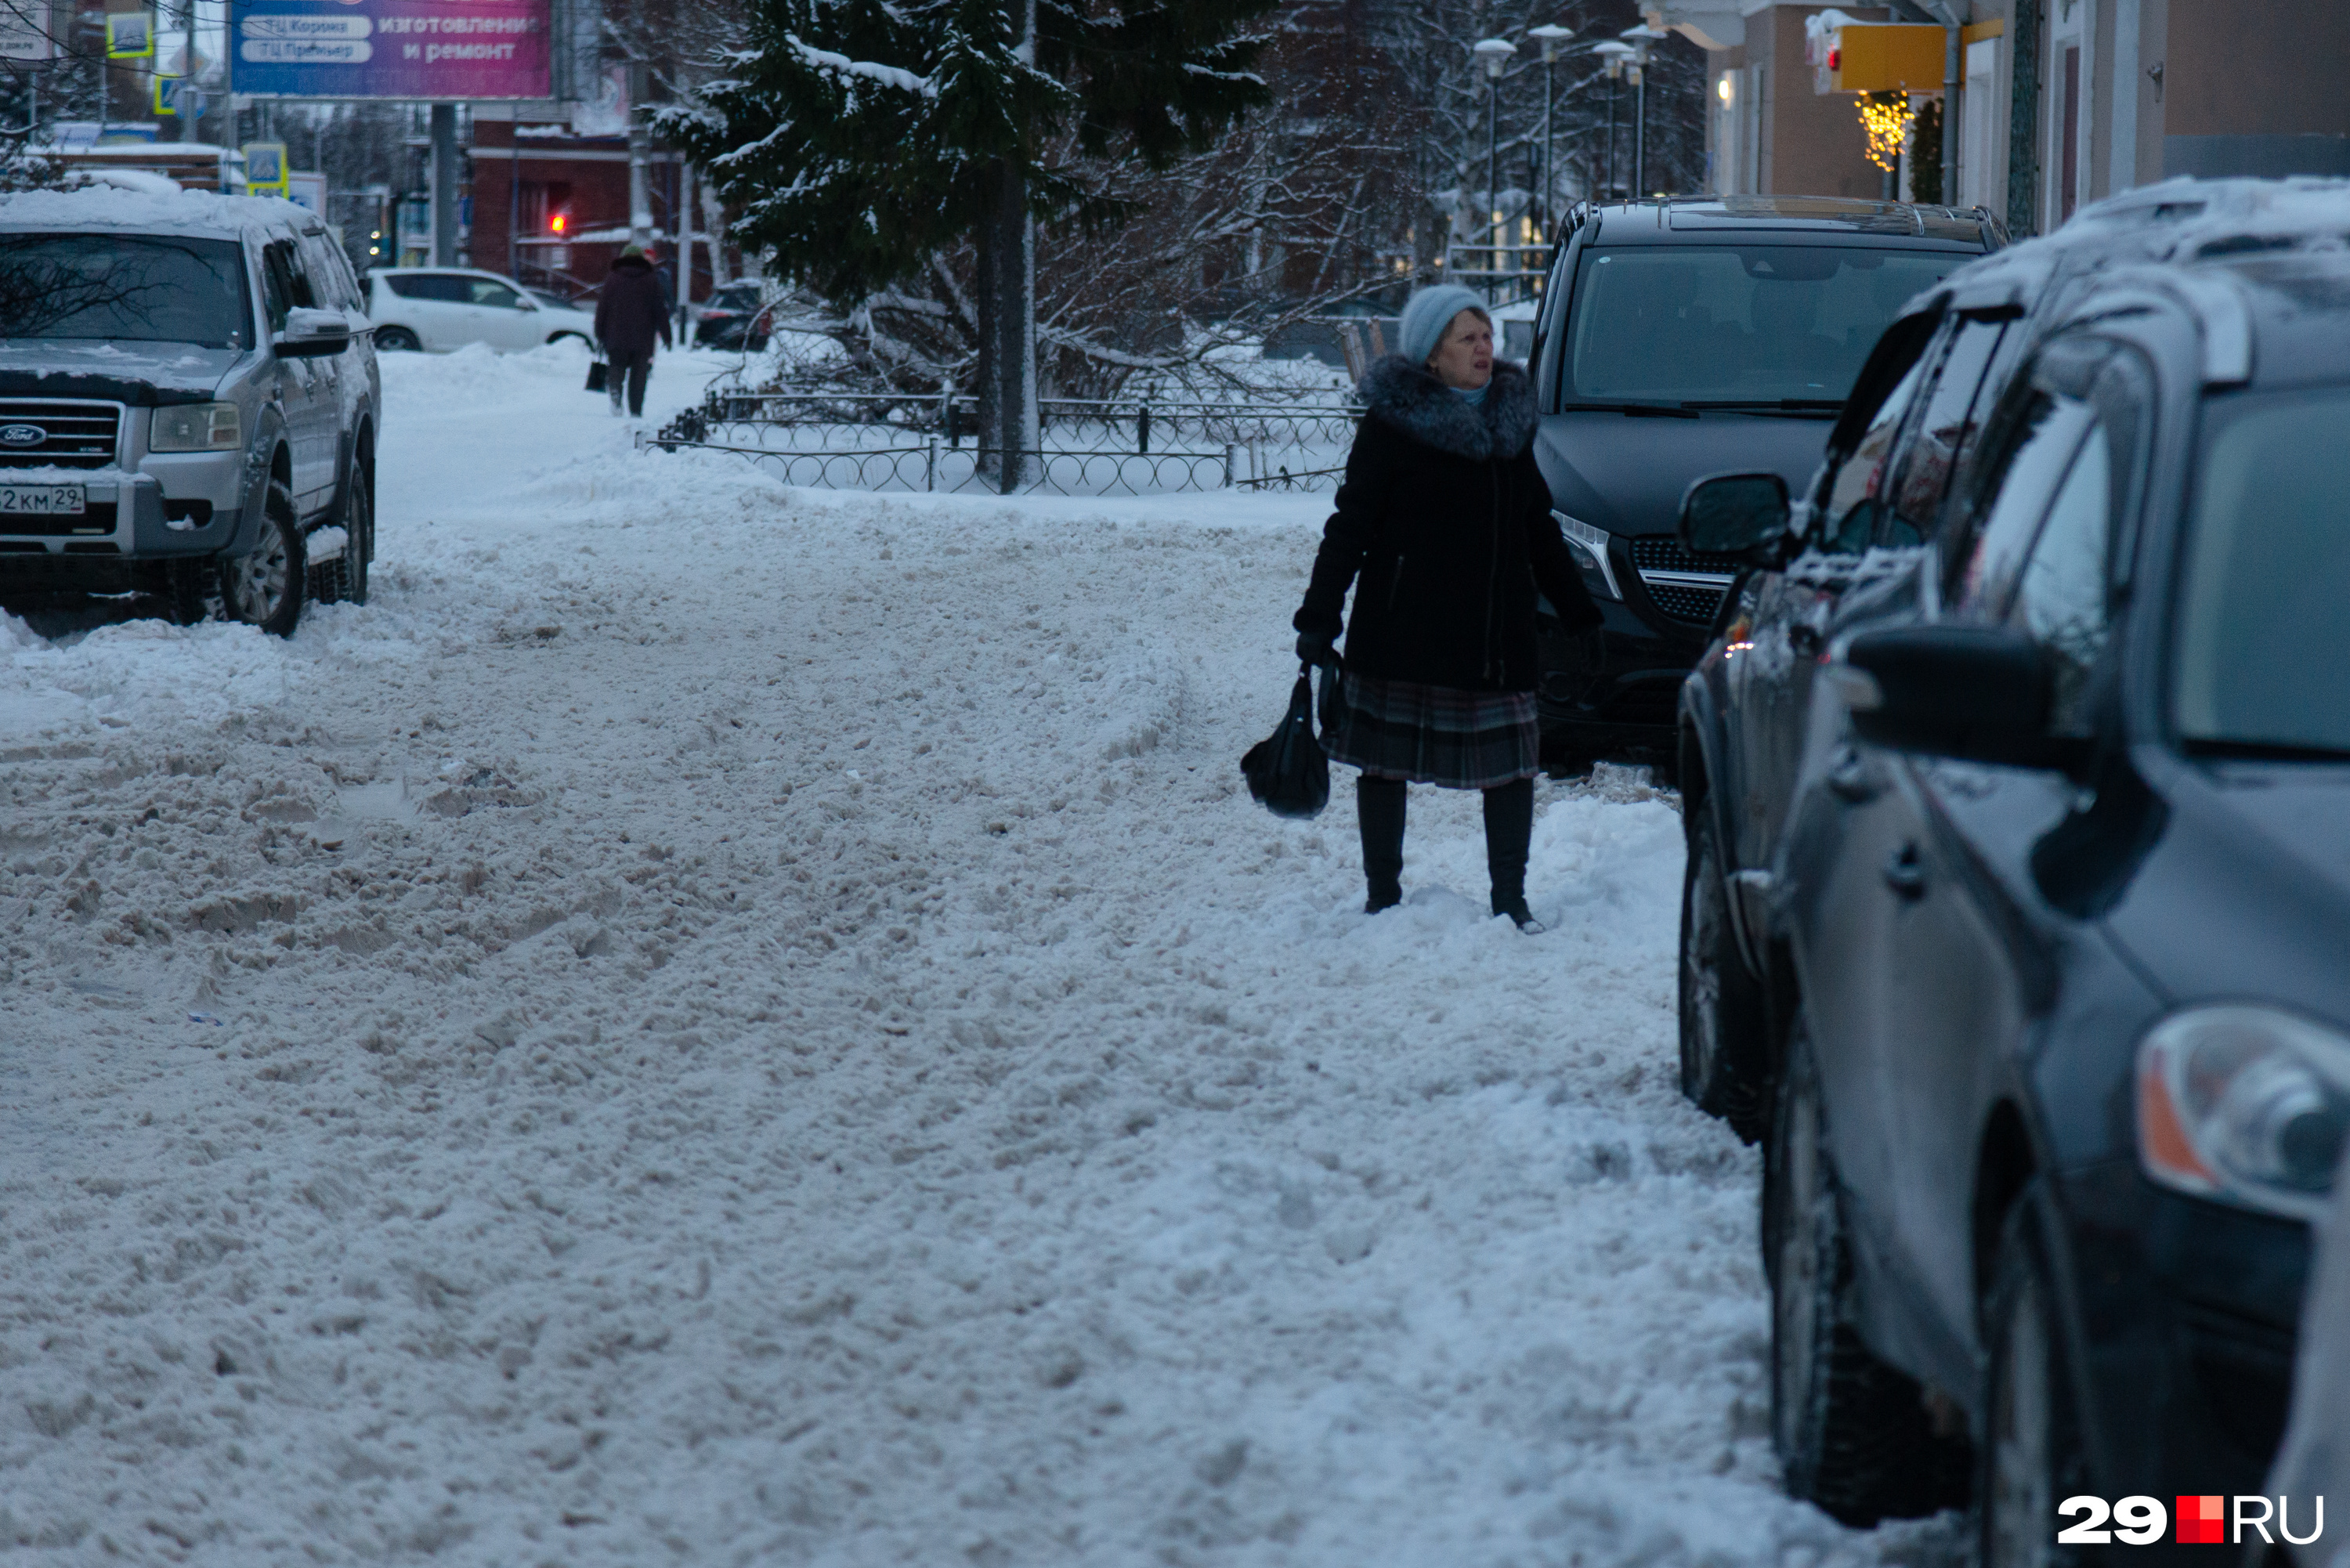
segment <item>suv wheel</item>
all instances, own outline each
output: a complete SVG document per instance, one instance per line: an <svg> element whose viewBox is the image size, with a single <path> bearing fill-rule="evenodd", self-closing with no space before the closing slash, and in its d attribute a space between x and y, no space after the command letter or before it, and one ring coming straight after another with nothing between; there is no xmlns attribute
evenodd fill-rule
<svg viewBox="0 0 2350 1568"><path fill-rule="evenodd" d="M1685 872L1679 937L1679 1054L1681 1092L1702 1110L1725 1119L1743 1142L1754 1142L1763 1134L1769 1112L1764 1046L1764 1006L1761 987L1740 952L1731 926L1727 888L1717 828L1704 801L1688 806L1695 819Z"/></svg>
<svg viewBox="0 0 2350 1568"><path fill-rule="evenodd" d="M228 616L277 636L290 636L304 606L306 563L302 533L291 492L283 482L272 480L267 493L265 522L255 549L248 555L220 556L219 568L223 601Z"/></svg>
<svg viewBox="0 0 2350 1568"><path fill-rule="evenodd" d="M1788 1492L1849 1525L1866 1527L1886 1518L1929 1514L1958 1492L1953 1446L1935 1434L1918 1383L1877 1357L1861 1339L1853 1322L1851 1248L1827 1138L1825 1109L1806 1032L1798 1020L1781 1081L1766 1158L1763 1227L1773 1297L1772 1428Z"/></svg>
<svg viewBox="0 0 2350 1568"><path fill-rule="evenodd" d="M2079 1441L2053 1291L2026 1197L2010 1210L1984 1316L1988 1354L1981 1403L1987 1428L1978 1460L1975 1494L1980 1498L1981 1562L1986 1568L2064 1568L2077 1560L2078 1553L2052 1541L2051 1524L2058 1501L2087 1490L2079 1460Z"/></svg>
<svg viewBox="0 0 2350 1568"><path fill-rule="evenodd" d="M418 352L421 348L421 341L413 332L407 328L395 326L377 327L374 336L375 346L380 351Z"/></svg>
<svg viewBox="0 0 2350 1568"><path fill-rule="evenodd" d="M341 555L316 567L315 597L320 603L345 602L364 606L369 597L369 568L373 548L373 515L370 488L366 469L355 460L348 481L342 523L347 537Z"/></svg>

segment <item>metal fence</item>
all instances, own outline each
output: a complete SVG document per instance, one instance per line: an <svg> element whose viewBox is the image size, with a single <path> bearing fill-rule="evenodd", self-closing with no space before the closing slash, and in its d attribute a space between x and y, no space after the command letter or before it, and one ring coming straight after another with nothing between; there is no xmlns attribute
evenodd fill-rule
<svg viewBox="0 0 2350 1568"><path fill-rule="evenodd" d="M1335 488L1361 410L1319 396L1285 401L1192 399L1045 400L1040 409L1044 445L1029 453L1020 493L1145 495L1224 489ZM844 489L993 493L1002 490L993 453L978 450L974 400L961 397L717 391L639 445L733 452L795 485Z"/></svg>

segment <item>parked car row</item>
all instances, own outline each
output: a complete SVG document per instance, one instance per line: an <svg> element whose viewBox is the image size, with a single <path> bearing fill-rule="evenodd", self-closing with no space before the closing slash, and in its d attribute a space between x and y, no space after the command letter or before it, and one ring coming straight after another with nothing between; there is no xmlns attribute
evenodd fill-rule
<svg viewBox="0 0 2350 1568"><path fill-rule="evenodd" d="M1690 486L1678 519L1680 548L1733 577L1674 716L1689 850L1679 960L1682 1086L1766 1151L1761 1238L1773 1295L1773 1431L1791 1490L1856 1524L1972 1501L1985 1564L2066 1563L2107 1536L2057 1537L2065 1500L2276 1498L2336 1468L2344 1412L2304 1404L2293 1460L2265 1484L2285 1423L2314 1220L2326 1210L2350 1112L2350 691L2334 672L2350 545L2337 469L2350 430L2350 183L2172 181L2089 208L2063 230L1952 270L1903 308L1868 353L1805 483L1766 459ZM2143 1550L2157 1559L2203 1538L2183 1521ZM2338 1389L2347 1346L2322 1362ZM2314 1493L2289 1498L2305 1532Z"/></svg>

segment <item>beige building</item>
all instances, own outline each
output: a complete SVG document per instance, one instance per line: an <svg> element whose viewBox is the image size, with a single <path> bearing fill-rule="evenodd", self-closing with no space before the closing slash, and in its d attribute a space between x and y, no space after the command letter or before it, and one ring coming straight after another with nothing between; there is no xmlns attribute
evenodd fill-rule
<svg viewBox="0 0 2350 1568"><path fill-rule="evenodd" d="M1936 25L1959 55L1954 179L1948 192L1960 206L1982 205L2002 215L2017 235L2050 231L2082 203L2173 175L2350 173L2350 0L1902 0L1890 5L1840 7L1853 21ZM1819 93L1804 23L1828 7L1769 0L1663 0L1648 7L1651 22L1683 33L1709 50L1711 179L1715 192L1876 196L1882 191L1850 93Z"/></svg>

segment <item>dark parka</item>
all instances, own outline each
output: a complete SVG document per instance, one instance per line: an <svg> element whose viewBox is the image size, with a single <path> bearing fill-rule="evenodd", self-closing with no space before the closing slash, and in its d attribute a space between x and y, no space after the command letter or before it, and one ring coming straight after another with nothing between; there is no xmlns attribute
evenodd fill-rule
<svg viewBox="0 0 2350 1568"><path fill-rule="evenodd" d="M1537 687L1536 589L1575 633L1601 622L1553 515L1550 494L1531 451L1538 416L1529 379L1515 366L1497 360L1483 401L1472 405L1399 355L1375 363L1358 389L1368 409L1357 434L1295 628L1336 639L1349 584L1359 580L1343 648L1346 668L1362 676L1478 691L1528 691Z"/></svg>
<svg viewBox="0 0 2350 1568"><path fill-rule="evenodd" d="M624 255L613 264L598 299L594 325L597 337L606 354L619 361L650 360L656 337L666 347L671 342L669 304L659 275L650 263L639 257Z"/></svg>

